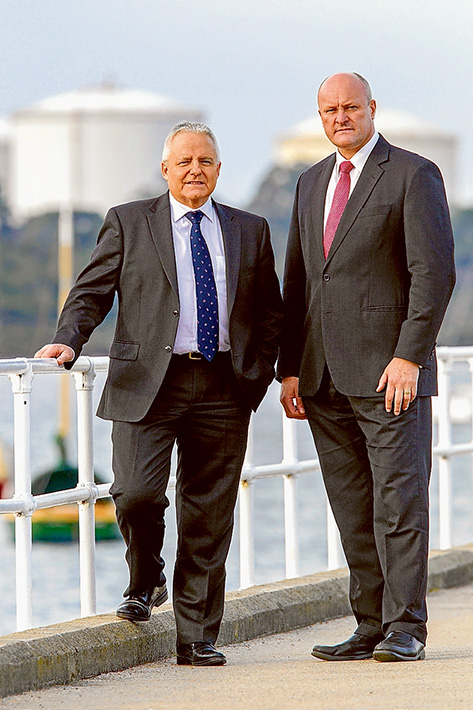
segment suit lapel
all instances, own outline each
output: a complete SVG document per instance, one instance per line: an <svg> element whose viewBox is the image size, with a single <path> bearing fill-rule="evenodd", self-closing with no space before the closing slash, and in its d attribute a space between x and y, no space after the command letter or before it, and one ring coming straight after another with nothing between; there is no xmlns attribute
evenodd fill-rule
<svg viewBox="0 0 473 710"><path fill-rule="evenodd" d="M150 212L147 217L153 241L161 261L164 270L171 286L176 295L178 296L178 288L173 239L172 235L170 206L168 193L159 196L153 204Z"/></svg>
<svg viewBox="0 0 473 710"><path fill-rule="evenodd" d="M366 202L379 179L385 170L380 165L388 160L389 152L389 145L381 135L364 166L360 176L348 201L337 229L327 260L328 263L343 241L361 209Z"/></svg>
<svg viewBox="0 0 473 710"><path fill-rule="evenodd" d="M234 218L233 214L226 208L218 203L214 202L215 206L221 226L225 252L227 295L227 309L229 316L234 303L238 282L240 266L241 244L241 228Z"/></svg>

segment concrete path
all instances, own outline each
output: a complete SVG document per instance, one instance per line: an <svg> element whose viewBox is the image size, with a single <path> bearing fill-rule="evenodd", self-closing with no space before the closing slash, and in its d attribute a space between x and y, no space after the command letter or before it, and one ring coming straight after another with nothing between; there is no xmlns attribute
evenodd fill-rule
<svg viewBox="0 0 473 710"><path fill-rule="evenodd" d="M226 647L227 666L219 668L199 668L177 667L173 658L65 686L46 689L0 700L1 710L138 710L310 710L458 710L473 709L473 584L467 586L434 592L429 595L430 629L426 659L420 662L383 664L370 660L355 662L323 662L310 657L310 649L314 643L337 643L353 632L354 623L351 617L337 619L305 628Z"/></svg>

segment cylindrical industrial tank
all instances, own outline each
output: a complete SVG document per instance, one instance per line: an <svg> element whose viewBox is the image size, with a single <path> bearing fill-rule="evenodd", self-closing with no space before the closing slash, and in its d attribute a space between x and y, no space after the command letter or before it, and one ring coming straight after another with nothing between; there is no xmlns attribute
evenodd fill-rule
<svg viewBox="0 0 473 710"><path fill-rule="evenodd" d="M376 129L392 144L417 153L435 162L442 171L449 198L454 204L456 200L457 152L457 140L454 135L426 121L408 113L387 108L377 109L375 120ZM292 127L275 142L274 159L276 164L286 166L315 163L334 152L334 147L326 137L319 116L315 115Z"/></svg>
<svg viewBox="0 0 473 710"><path fill-rule="evenodd" d="M183 106L170 99L154 93L119 88L112 84L105 84L95 87L88 87L42 100L28 108L16 111L12 116L13 136L8 194L13 215L20 222L36 214L59 209L65 206L104 214L110 206L131 200L155 195L165 187L160 174L161 153L165 137L173 125L180 120L202 120L203 116L200 110Z"/></svg>

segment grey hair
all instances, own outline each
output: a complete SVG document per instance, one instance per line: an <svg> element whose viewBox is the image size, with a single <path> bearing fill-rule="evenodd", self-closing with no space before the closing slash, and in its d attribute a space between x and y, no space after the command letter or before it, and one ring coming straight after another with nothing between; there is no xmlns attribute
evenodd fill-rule
<svg viewBox="0 0 473 710"><path fill-rule="evenodd" d="M164 162L168 159L170 151L170 146L173 139L178 133L185 132L205 135L209 137L213 144L217 155L217 159L220 160L220 154L218 144L215 135L208 125L201 122L181 121L173 126L166 138L164 144L162 156L162 161Z"/></svg>
<svg viewBox="0 0 473 710"><path fill-rule="evenodd" d="M372 100L372 93L370 85L368 81L360 74L356 72L348 72L350 75L355 77L360 80L364 88L366 96L368 103ZM321 89L324 84L331 76L324 79L320 85L318 91L318 95Z"/></svg>

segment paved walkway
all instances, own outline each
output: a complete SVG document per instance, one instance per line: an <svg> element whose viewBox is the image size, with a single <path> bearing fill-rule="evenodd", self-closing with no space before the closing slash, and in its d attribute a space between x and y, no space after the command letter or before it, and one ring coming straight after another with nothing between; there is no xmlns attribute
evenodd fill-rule
<svg viewBox="0 0 473 710"><path fill-rule="evenodd" d="M310 649L314 643L336 643L347 637L353 630L353 619L348 617L318 624L310 627L226 647L228 666L217 668L199 668L177 667L174 658L76 683L65 687L56 687L0 700L0 710L146 710L329 710L456 710L473 709L473 585L435 592L429 595L430 629L426 659L420 662L383 664L370 660L355 662L323 662L310 657Z"/></svg>

